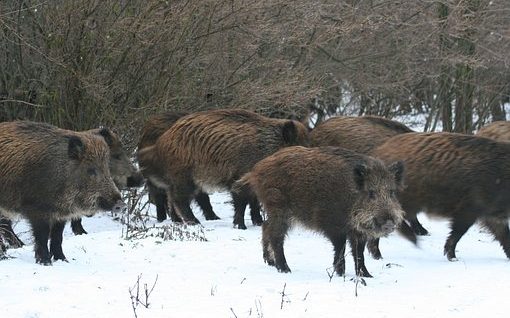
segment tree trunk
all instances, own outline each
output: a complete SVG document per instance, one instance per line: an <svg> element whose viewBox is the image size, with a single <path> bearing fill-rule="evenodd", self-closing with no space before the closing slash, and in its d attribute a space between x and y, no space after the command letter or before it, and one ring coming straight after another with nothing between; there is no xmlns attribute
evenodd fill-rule
<svg viewBox="0 0 510 318"><path fill-rule="evenodd" d="M452 131L452 103L450 67L445 61L442 61L441 71L439 79L438 95L436 103L440 108L443 131L450 132ZM446 30L446 24L449 12L449 9L447 5L443 3L438 3L438 13L440 21L441 31L439 41L441 56L445 57L450 47L450 41Z"/></svg>

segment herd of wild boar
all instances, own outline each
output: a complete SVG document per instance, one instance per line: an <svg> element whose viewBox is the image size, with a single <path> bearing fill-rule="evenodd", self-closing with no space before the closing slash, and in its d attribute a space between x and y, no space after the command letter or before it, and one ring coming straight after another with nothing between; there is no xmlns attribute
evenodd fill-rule
<svg viewBox="0 0 510 318"><path fill-rule="evenodd" d="M34 239L35 258L37 263L49 266L53 260L66 260L62 247L64 225L70 220L74 234L87 234L79 219L101 210L124 209L119 190L147 185L150 200L156 207L158 222L169 216L173 222L199 223L189 205L195 200L207 221L218 219L209 200L208 192L219 190L231 192L234 214L234 228L245 229L245 209L249 205L252 224L262 226L262 252L264 261L282 272L290 272L284 253L284 241L289 230L296 223L322 234L332 242L334 249L333 264L337 275L345 275L345 245L349 242L357 275L371 277L364 263L365 246L374 258L382 258L378 240L396 229L406 238L415 243L418 235L429 234L416 217L420 211L449 218L451 231L444 245L444 253L449 261L456 260L456 245L469 228L477 221L493 235L510 259L510 231L508 225L510 204L510 122L496 122L480 129L475 136L451 133L418 133L398 122L375 116L330 118L313 129L296 120L269 118L246 110L230 109L187 113L170 112L150 117L142 128L137 154L140 171L134 166L116 134L105 128L79 132L61 129L47 124L24 121L0 122L0 229L9 246L15 247L23 244L12 230L10 218L21 214L30 223ZM261 205L267 214L266 221L261 217Z"/></svg>

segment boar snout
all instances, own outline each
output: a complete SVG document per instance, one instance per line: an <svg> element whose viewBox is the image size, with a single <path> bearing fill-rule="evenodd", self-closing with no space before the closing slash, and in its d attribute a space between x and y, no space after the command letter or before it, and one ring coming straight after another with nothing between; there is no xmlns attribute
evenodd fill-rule
<svg viewBox="0 0 510 318"><path fill-rule="evenodd" d="M115 213L120 213L127 208L127 205L122 201L120 200L116 202L111 210Z"/></svg>
<svg viewBox="0 0 510 318"><path fill-rule="evenodd" d="M119 202L123 202L121 200L121 196L119 192L115 193L109 197L101 196L97 199L97 204L99 208L106 211L110 211L114 209L118 204Z"/></svg>

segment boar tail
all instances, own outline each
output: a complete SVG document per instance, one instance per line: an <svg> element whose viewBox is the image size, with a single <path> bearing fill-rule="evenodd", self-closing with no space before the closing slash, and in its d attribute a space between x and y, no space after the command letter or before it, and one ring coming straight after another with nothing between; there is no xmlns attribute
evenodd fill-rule
<svg viewBox="0 0 510 318"><path fill-rule="evenodd" d="M251 193L252 191L250 183L251 175L250 171L244 175L232 185L232 192L237 193Z"/></svg>

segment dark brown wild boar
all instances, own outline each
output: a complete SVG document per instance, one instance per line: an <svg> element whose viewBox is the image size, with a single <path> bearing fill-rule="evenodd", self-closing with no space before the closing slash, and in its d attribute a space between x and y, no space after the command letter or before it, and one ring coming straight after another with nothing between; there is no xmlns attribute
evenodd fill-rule
<svg viewBox="0 0 510 318"><path fill-rule="evenodd" d="M133 164L127 154L118 136L108 128L99 128L85 131L85 132L94 134L103 138L108 145L110 150L110 159L109 163L110 173L116 186L120 190L122 190L133 187L140 187L143 183L143 178L141 174ZM14 232L11 221L0 217L0 226L5 229L6 240L11 248L21 247L23 243ZM71 223L72 230L75 235L87 234L81 223L81 218L71 220Z"/></svg>
<svg viewBox="0 0 510 318"><path fill-rule="evenodd" d="M376 147L380 145L390 138L399 134L412 132L414 131L399 122L376 116L367 116L355 117L342 116L338 117L333 117L320 124L311 131L310 136L310 142L311 146L333 146L346 148L367 155Z"/></svg>
<svg viewBox="0 0 510 318"><path fill-rule="evenodd" d="M494 235L504 249L506 255L510 258L510 237L508 225L508 218L510 214L510 143L496 141L481 137L450 133L410 133L393 137L375 150L373 154L387 162L398 160L404 161L406 168L406 187L398 196L407 218L413 219L420 211L449 218L451 231L444 246L444 253L451 262L456 259L455 248L459 240L477 220ZM377 241L369 242L369 249L376 258L381 257ZM403 221L400 231L407 236L411 235L413 230Z"/></svg>
<svg viewBox="0 0 510 318"><path fill-rule="evenodd" d="M510 122L506 121L496 121L483 127L477 131L476 135L478 136L490 138L499 141L510 142Z"/></svg>
<svg viewBox="0 0 510 318"><path fill-rule="evenodd" d="M382 144L391 137L401 134L415 132L400 122L377 116L363 116L357 117L341 116L331 118L317 126L310 134L310 141L312 146L334 146L346 148L366 155L372 155L373 149ZM416 235L426 235L429 233L420 223L417 218L408 220Z"/></svg>
<svg viewBox="0 0 510 318"><path fill-rule="evenodd" d="M179 119L189 114L190 113L182 112L169 111L150 117L145 123L142 129L138 149L140 150L154 145L159 137L165 132ZM168 201L165 189L158 188L149 180L147 180L147 185L150 202L156 205L157 219L160 222L165 220L168 214L174 222L182 222L182 220L176 213L174 208L168 206ZM214 212L212 208L208 194L200 190L195 197L196 202L202 210L206 220L214 220L219 218Z"/></svg>
<svg viewBox="0 0 510 318"><path fill-rule="evenodd" d="M38 264L50 265L52 255L55 260L66 260L62 248L62 235L66 220L94 213L99 210L109 210L119 208L121 204L121 196L111 177L108 165L110 153L104 138L90 133L65 130L46 124L23 121L0 123L0 178L2 182L0 189L0 211L4 216L21 215L27 219L31 225L35 243L35 257ZM48 239L50 239L50 248L48 251Z"/></svg>
<svg viewBox="0 0 510 318"><path fill-rule="evenodd" d="M265 208L268 218L263 224L263 257L268 264L274 266L281 272L290 272L284 254L283 244L289 228L296 222L324 235L331 241L334 247L334 257L333 264L338 275L345 275L345 261L344 256L346 240L349 240L355 263L356 275L371 277L364 263L364 251L367 238L385 236L394 230L403 220L403 212L396 198L397 189L402 185L403 171L404 167L401 162L396 162L387 167L379 160L343 148L333 147L307 148L296 146L283 149L257 163L252 170L240 179L235 185L235 189L251 189Z"/></svg>
<svg viewBox="0 0 510 318"><path fill-rule="evenodd" d="M290 120L271 119L246 110L231 109L227 110L212 110L191 114L180 119L159 138L153 146L139 150L139 162L145 176L158 187L166 189L168 195L180 216L185 222L198 223L189 206L190 202L198 192L213 189L229 190L234 182L253 167L256 162L284 147L299 144L306 144L308 140L308 131L301 123ZM244 211L246 205L252 198L246 193L233 193L234 211L234 225L245 230ZM260 224L262 220L258 212L260 220L254 220Z"/></svg>

